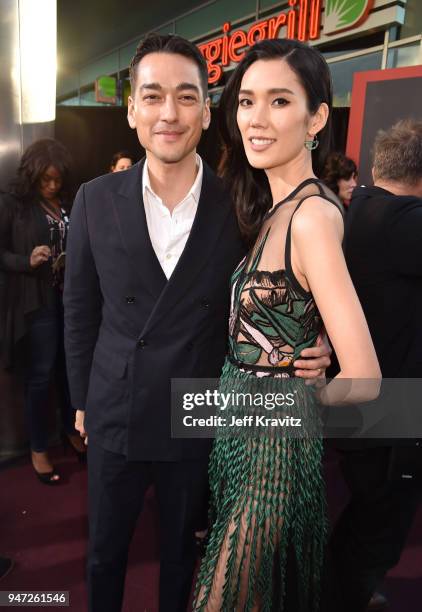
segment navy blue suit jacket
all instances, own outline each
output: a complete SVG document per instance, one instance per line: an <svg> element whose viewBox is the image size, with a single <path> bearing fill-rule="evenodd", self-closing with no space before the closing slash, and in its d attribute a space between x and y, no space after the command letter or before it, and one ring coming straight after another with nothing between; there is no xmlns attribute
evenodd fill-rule
<svg viewBox="0 0 422 612"><path fill-rule="evenodd" d="M149 236L142 198L142 161L129 170L102 176L80 187L73 207L67 245L64 299L66 359L73 407L86 411L85 426L89 437L106 449L124 454L131 460L177 461L186 458L205 457L209 450L209 441L172 439L170 418L171 378L206 378L219 376L227 348L229 305L229 283L231 274L245 252L231 202L220 181L206 164L197 212L187 244L171 277L167 280L154 252Z"/></svg>

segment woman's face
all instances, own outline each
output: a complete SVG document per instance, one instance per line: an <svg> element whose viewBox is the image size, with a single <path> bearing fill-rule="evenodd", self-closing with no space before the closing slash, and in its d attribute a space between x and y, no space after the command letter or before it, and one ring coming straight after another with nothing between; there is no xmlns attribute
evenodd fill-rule
<svg viewBox="0 0 422 612"><path fill-rule="evenodd" d="M339 191L338 193L339 197L344 204L348 206L350 202L353 190L357 185L357 180L356 182L357 175L353 173L348 179L338 179L337 183Z"/></svg>
<svg viewBox="0 0 422 612"><path fill-rule="evenodd" d="M248 68L243 77L239 93L239 101L237 113L237 121L248 161L253 167L267 170L284 165L305 154L304 140L311 140L316 131L308 132L314 128L314 119L308 111L306 93L294 72L283 59L257 60Z"/></svg>
<svg viewBox="0 0 422 612"><path fill-rule="evenodd" d="M59 192L60 192L63 182L62 177L58 170L52 165L46 169L40 177L39 182L38 189L40 194L42 198L48 201L56 199Z"/></svg>
<svg viewBox="0 0 422 612"><path fill-rule="evenodd" d="M112 172L116 172L126 170L132 167L132 160L129 158L122 157L124 158L120 158L112 168Z"/></svg>

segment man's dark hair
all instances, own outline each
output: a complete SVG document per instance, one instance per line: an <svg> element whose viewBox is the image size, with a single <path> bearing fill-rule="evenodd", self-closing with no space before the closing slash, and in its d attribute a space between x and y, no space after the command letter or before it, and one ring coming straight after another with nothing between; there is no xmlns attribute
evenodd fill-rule
<svg viewBox="0 0 422 612"><path fill-rule="evenodd" d="M191 42L179 36L170 34L166 35L160 35L156 33L151 33L139 43L134 56L130 62L129 72L132 95L135 91L135 86L137 75L137 67L140 61L148 54L158 52L176 54L181 55L193 61L198 67L203 95L205 100L208 94L208 73L207 64L205 59L197 47Z"/></svg>
<svg viewBox="0 0 422 612"><path fill-rule="evenodd" d="M398 122L386 131L379 131L376 137L374 147L374 160L373 167L375 180L384 180L398 182L408 185L415 185L422 179L422 121L409 119L398 121Z"/></svg>

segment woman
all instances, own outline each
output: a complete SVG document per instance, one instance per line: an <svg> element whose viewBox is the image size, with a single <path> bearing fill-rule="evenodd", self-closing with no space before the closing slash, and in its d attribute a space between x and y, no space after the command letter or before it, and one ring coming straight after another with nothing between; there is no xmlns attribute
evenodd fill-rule
<svg viewBox="0 0 422 612"><path fill-rule="evenodd" d="M123 150L118 152L113 155L110 165L110 172L117 172L126 170L131 168L134 164L134 160L131 154L127 151Z"/></svg>
<svg viewBox="0 0 422 612"><path fill-rule="evenodd" d="M64 364L62 298L66 238L69 221L66 206L69 201L69 154L63 145L52 139L44 139L32 143L24 153L9 193L0 197L0 267L7 272L7 295L5 309L5 333L3 362L5 367L21 369L24 377L25 411L30 440L32 465L40 481L47 485L57 484L60 479L52 464L47 451L48 434L46 418L50 381L55 367L59 375L60 389L63 395L63 422L65 431L74 450L83 458L85 449L81 440L74 429L74 412L70 403Z"/></svg>
<svg viewBox="0 0 422 612"><path fill-rule="evenodd" d="M380 378L379 367L366 322L346 267L342 251L343 219L334 195L315 177L310 152L319 145L323 156L329 137L329 114L332 96L329 69L319 51L290 39L258 42L246 54L228 82L222 98L222 131L228 162L224 174L231 189L241 229L253 248L233 274L229 348L220 383L223 391L272 390L282 383L297 394L296 410L312 418L312 389L294 378L293 362L303 348L313 345L324 323L341 365L340 378ZM209 464L213 525L207 550L199 573L194 609L209 612L241 610L292 610L299 612L317 610L325 534L325 501L321 467L322 440L312 435L299 438L264 435L219 436L214 445ZM330 384L321 391L321 401L344 400L343 389ZM354 391L352 383L347 399L371 399L377 395L376 389Z"/></svg>
<svg viewBox="0 0 422 612"><path fill-rule="evenodd" d="M339 198L343 204L347 207L349 206L354 188L357 186L357 167L353 160L347 157L343 153L337 152L332 152L327 159L322 174L321 179Z"/></svg>

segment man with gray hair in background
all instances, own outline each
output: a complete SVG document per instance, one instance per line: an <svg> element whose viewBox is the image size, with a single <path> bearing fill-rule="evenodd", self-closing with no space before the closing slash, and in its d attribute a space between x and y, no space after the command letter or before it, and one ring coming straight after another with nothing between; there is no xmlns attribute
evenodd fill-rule
<svg viewBox="0 0 422 612"><path fill-rule="evenodd" d="M345 231L345 255L350 274L364 311L377 354L383 378L422 378L422 121L401 120L386 131L380 131L375 140L373 170L374 187L355 187L347 216ZM331 575L326 583L332 610L347 612L361 612L365 610L380 610L387 606L386 599L375 591L387 572L398 563L420 499L420 483L422 448L414 439L402 440L380 439L348 440L336 446L341 454L341 468L350 491L351 497L335 526L330 540Z"/></svg>

